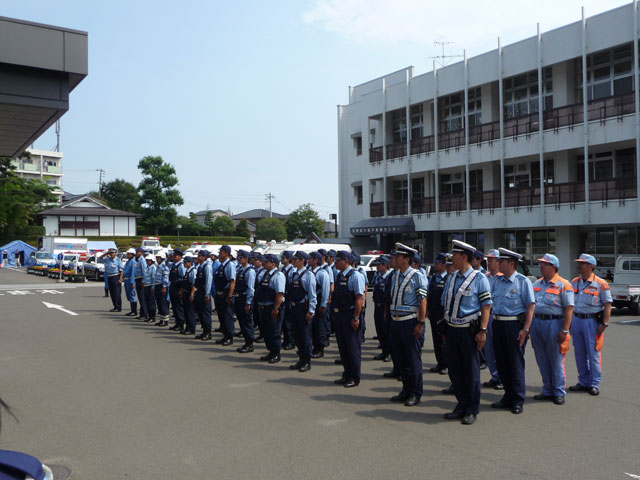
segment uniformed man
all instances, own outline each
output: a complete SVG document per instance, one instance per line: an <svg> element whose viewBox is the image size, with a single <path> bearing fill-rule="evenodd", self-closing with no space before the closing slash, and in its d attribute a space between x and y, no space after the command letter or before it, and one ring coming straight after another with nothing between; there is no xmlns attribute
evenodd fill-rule
<svg viewBox="0 0 640 480"><path fill-rule="evenodd" d="M452 253L447 251L446 256L446 263L445 261L447 275L451 275L457 271L453 265L452 260ZM442 390L441 393L447 395L455 395L453 384L452 384L447 388ZM443 326L443 336L446 335L446 331L447 327L446 321L443 321L444 325ZM449 376L451 380L451 374L449 371ZM446 339L445 341L445 350L446 348Z"/></svg>
<svg viewBox="0 0 640 480"><path fill-rule="evenodd" d="M362 333L360 321L360 317L365 291L364 279L351 266L352 257L348 251L341 250L336 253L336 267L338 271L335 282L331 306L333 312L336 335L340 356L344 370L342 377L334 382L348 388L359 386L361 369L361 355Z"/></svg>
<svg viewBox="0 0 640 480"><path fill-rule="evenodd" d="M135 317L144 321L148 319L147 307L146 306L147 303L144 294L143 276L146 269L146 261L144 257L144 249L138 246L135 251L135 264L134 268L135 288L140 311L139 316Z"/></svg>
<svg viewBox="0 0 640 480"><path fill-rule="evenodd" d="M285 286L286 281L284 275L278 269L278 257L273 254L267 254L263 256L263 262L265 269L260 282L259 288L256 293L256 299L258 311L260 316L261 330L263 333L266 347L268 351L267 355L261 357L260 361L267 361L272 364L279 362L281 360L280 353L282 340L281 337L281 317L280 312L284 298Z"/></svg>
<svg viewBox="0 0 640 480"><path fill-rule="evenodd" d="M256 275L254 289L253 312L254 333L258 329L258 335L255 340L256 343L260 343L264 342L263 329L257 304L256 297L260 289L260 282L265 273L265 269L262 264L263 256L260 252L251 252L251 256L250 258L256 272Z"/></svg>
<svg viewBox="0 0 640 480"><path fill-rule="evenodd" d="M310 255L300 250L293 255L292 261L294 270L290 279L288 292L291 318L293 326L295 343L299 359L294 365L290 365L289 369L304 372L309 371L312 352L312 322L315 315L317 304L316 279L315 274L305 267Z"/></svg>
<svg viewBox="0 0 640 480"><path fill-rule="evenodd" d="M491 334L493 341L493 349L499 377L504 385L504 394L501 400L492 404L492 408L499 408L510 409L513 414L522 414L526 391L525 372L525 346L529 334L535 307L535 300L532 285L528 278L517 272L517 263L522 260L522 255L504 248L499 248L497 255L501 275L489 276L489 281L492 286L492 294L493 300L492 313ZM488 252L488 263L489 271L493 273L494 251Z"/></svg>
<svg viewBox="0 0 640 480"><path fill-rule="evenodd" d="M493 319L493 311L489 318L489 324L485 344L483 350L485 360L491 376L490 380L483 383L483 387L492 388L496 390L503 390L503 385L500 379L496 364L493 343L492 325ZM492 292L497 280L502 276L499 266L499 251L495 249L490 249L486 256L488 272L486 273Z"/></svg>
<svg viewBox="0 0 640 480"><path fill-rule="evenodd" d="M285 297L282 312L283 320L282 324L283 340L283 350L291 350L295 348L294 332L293 321L290 312L289 298L287 294L290 280L295 270L291 262L294 252L290 251L282 251L280 262L281 262L280 271L284 274L286 282L285 289Z"/></svg>
<svg viewBox="0 0 640 480"><path fill-rule="evenodd" d="M166 255L163 251L156 254L156 263L157 263L154 282L154 290L157 308L159 317L159 321L154 325L158 326L167 326L169 318L169 304L167 298L169 283L168 275L169 269L166 259Z"/></svg>
<svg viewBox="0 0 640 480"><path fill-rule="evenodd" d="M328 250L320 249L317 251L323 255L323 261L320 267L326 271L330 282L330 292L327 304L327 311L324 316L325 322L326 339L324 347L330 346L330 336L334 331L332 327L332 321L331 298L334 288L335 276L336 276L334 268L328 263L329 259L330 259Z"/></svg>
<svg viewBox="0 0 640 480"><path fill-rule="evenodd" d="M221 331L223 337L214 342L219 345L226 346L233 344L234 330L233 306L232 302L236 283L236 270L235 266L232 262L231 249L228 245L223 245L219 251L220 266L217 271L214 280L216 294L215 299L215 306L219 319Z"/></svg>
<svg viewBox="0 0 640 480"><path fill-rule="evenodd" d="M196 327L196 314L194 306L196 267L192 256L185 256L183 263L185 270L182 281L181 294L185 324L184 328L180 330L180 333L184 335L194 335Z"/></svg>
<svg viewBox="0 0 640 480"><path fill-rule="evenodd" d="M362 266L360 265L361 259L360 255L357 252L353 251L351 253L353 260L352 266L363 278L365 282L365 294L363 297L363 304L360 315L361 329L362 327L363 344L365 340L366 328L365 312L366 314L366 292L368 291L368 287L369 281L366 272Z"/></svg>
<svg viewBox="0 0 640 480"><path fill-rule="evenodd" d="M431 328L432 338L436 360L436 365L430 368L430 373L438 373L444 375L448 373L446 354L443 338L446 328L444 321L444 310L441 302L447 276L446 265L446 254L440 252L435 258L433 267L434 273L430 276L427 291L427 310Z"/></svg>
<svg viewBox="0 0 640 480"><path fill-rule="evenodd" d="M391 359L393 367L391 371L382 373L384 378L394 378L398 381L402 380L395 354L392 348L389 335L390 323L391 322L389 309L391 301L389 293L387 295L386 301L388 327L386 333L389 343L389 347L391 350ZM393 250L388 254L383 255L389 262L389 273L392 274L396 269L396 261L395 250ZM385 288L386 292L390 292L392 275L388 275Z"/></svg>
<svg viewBox="0 0 640 480"><path fill-rule="evenodd" d="M183 259L183 251L179 248L175 248L173 252L173 262L170 264L168 277L169 283L169 296L174 317L175 324L169 329L176 331L184 331L185 327L184 301L182 295L186 270Z"/></svg>
<svg viewBox="0 0 640 480"><path fill-rule="evenodd" d="M569 336L574 306L574 291L572 286L569 282L558 275L559 261L555 255L547 253L538 260L542 277L533 284L536 306L530 336L536 359L543 381L543 391L533 397L537 400L551 400L557 405L564 405L566 393L565 386L566 380L564 368L564 359L568 348Z"/></svg>
<svg viewBox="0 0 640 480"><path fill-rule="evenodd" d="M111 248L106 252L99 256L99 258L104 257L104 263L105 267L104 271L104 275L107 280L109 291L113 306L110 312L120 312L122 308L121 293L121 286L120 273L123 271L124 267L121 260L117 256L117 249Z"/></svg>
<svg viewBox="0 0 640 480"><path fill-rule="evenodd" d="M155 322L156 312L156 304L154 286L155 283L156 269L155 257L151 254L147 254L145 257L146 267L143 276L143 282L144 296L146 303L146 307L148 316L146 320L143 320L147 323L151 323Z"/></svg>
<svg viewBox="0 0 640 480"><path fill-rule="evenodd" d="M316 295L317 305L314 317L311 323L312 331L312 358L322 358L324 355L324 349L327 342L328 332L326 318L328 315L328 302L330 295L331 280L328 271L322 268L324 258L318 250L317 252L311 252L307 261L316 279Z"/></svg>
<svg viewBox="0 0 640 480"><path fill-rule="evenodd" d="M403 385L402 390L399 394L391 398L391 402L404 402L404 406L415 406L420 402L423 391L423 372L421 354L424 341L424 328L427 309L427 287L425 277L417 270L410 266L412 259L417 254L416 250L397 242L395 246L396 267L391 280L391 287L388 293L390 300L390 340Z"/></svg>
<svg viewBox="0 0 640 480"><path fill-rule="evenodd" d="M126 297L130 304L130 312L124 316L137 316L137 305L135 275L135 270L137 263L135 259L135 254L136 252L132 247L126 251L127 261L124 266L123 270L120 275L120 280L124 287Z"/></svg>
<svg viewBox="0 0 640 480"><path fill-rule="evenodd" d="M389 278L391 274L388 257L381 256L372 261L371 266L377 269L372 280L373 290L372 294L374 305L374 322L377 335L381 350L380 354L374 356L374 360L380 360L387 362L391 361L391 345L389 337L389 327L388 302L387 302Z"/></svg>
<svg viewBox="0 0 640 480"><path fill-rule="evenodd" d="M581 254L576 261L580 275L572 280L572 284L575 294L575 305L571 329L578 374L578 383L570 387L570 391L585 391L594 396L599 394L599 387L601 380L601 351L604 332L609 323L611 313L612 297L608 283L594 274L594 270L597 264L596 258L588 254Z"/></svg>
<svg viewBox="0 0 640 480"><path fill-rule="evenodd" d="M203 249L198 252L198 266L194 282L195 290L193 295L195 310L200 324L203 330L201 334L194 337L203 341L212 340L212 320L211 289L213 278L211 271L211 262L209 258L209 252Z"/></svg>
<svg viewBox="0 0 640 480"><path fill-rule="evenodd" d="M252 305L254 296L255 280L255 270L253 266L249 264L250 252L240 249L237 253L237 258L239 266L236 276L236 282L234 292L234 306L235 312L245 344L241 347L237 348L237 353L249 353L254 351L254 332L252 314Z"/></svg>
<svg viewBox="0 0 640 480"><path fill-rule="evenodd" d="M462 419L462 424L469 425L474 423L479 412L480 392L480 368L479 353L484 345L492 302L489 282L482 272L471 267L471 261L476 248L459 240L453 240L452 263L457 272L450 275L446 283L442 298L446 323L446 345L450 376L458 403L452 412L445 414L445 419Z"/></svg>
<svg viewBox="0 0 640 480"><path fill-rule="evenodd" d="M481 251L476 249L473 253L471 264L471 266L474 270L478 270L482 272L485 276L488 272L487 271L483 266L484 257L484 253Z"/></svg>
<svg viewBox="0 0 640 480"><path fill-rule="evenodd" d="M411 268L412 268L418 271L423 277L425 281L425 284L428 284L427 272L426 271L421 265L422 261L421 256L417 253L416 253L411 260Z"/></svg>

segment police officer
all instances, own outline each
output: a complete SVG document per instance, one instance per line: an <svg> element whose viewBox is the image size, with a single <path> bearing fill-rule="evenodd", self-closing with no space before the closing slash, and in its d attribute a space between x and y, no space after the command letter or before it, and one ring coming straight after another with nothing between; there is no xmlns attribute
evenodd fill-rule
<svg viewBox="0 0 640 480"><path fill-rule="evenodd" d="M282 310L283 321L282 325L283 337L283 350L291 350L295 347L293 323L290 312L288 289L291 278L295 269L291 263L293 252L291 251L284 251L281 255L281 264L280 271L284 274L286 282L285 289L285 295L284 306Z"/></svg>
<svg viewBox="0 0 640 480"><path fill-rule="evenodd" d="M328 332L326 319L328 315L328 302L330 294L331 281L327 270L321 267L324 261L322 253L318 252L311 252L307 261L316 279L316 295L317 305L314 317L311 323L312 331L312 358L322 358L324 355L324 349L327 342Z"/></svg>
<svg viewBox="0 0 640 480"><path fill-rule="evenodd" d="M427 291L427 310L431 328L432 338L436 360L436 366L430 368L430 373L438 373L443 375L448 373L446 355L446 351L443 339L443 334L445 333L444 316L444 310L441 302L447 276L446 265L446 254L440 252L435 258L433 267L434 273L430 276Z"/></svg>
<svg viewBox="0 0 640 480"><path fill-rule="evenodd" d="M348 251L341 250L336 253L336 266L338 273L336 277L331 306L333 312L336 336L341 360L344 369L342 377L333 382L349 388L359 385L361 369L361 352L362 334L360 317L365 291L364 279L351 266L352 257Z"/></svg>
<svg viewBox="0 0 640 480"><path fill-rule="evenodd" d="M211 262L209 258L209 252L203 249L198 252L198 260L199 264L196 272L196 276L194 281L195 291L193 295L195 310L203 330L201 334L194 337L203 341L211 340L212 321L211 317L212 311L210 292L213 278L211 272Z"/></svg>
<svg viewBox="0 0 640 480"><path fill-rule="evenodd" d="M427 291L426 278L417 270L410 266L412 258L418 254L416 250L397 242L395 247L396 267L391 280L391 287L388 293L390 300L390 340L403 385L402 390L399 394L391 398L391 402L404 402L404 406L414 406L419 403L423 392L423 374L421 353L424 342L424 328L427 309Z"/></svg>
<svg viewBox="0 0 640 480"><path fill-rule="evenodd" d="M143 320L147 323L151 323L155 322L156 312L156 304L154 286L156 271L155 257L151 254L147 254L145 257L146 267L143 276L143 286L144 292L143 296L146 302L146 308L148 316L146 320Z"/></svg>
<svg viewBox="0 0 640 480"><path fill-rule="evenodd" d="M192 256L185 256L183 263L185 270L182 280L181 290L182 294L181 296L182 300L185 325L180 331L181 334L186 335L194 335L196 326L196 313L194 307L196 267Z"/></svg>
<svg viewBox="0 0 640 480"><path fill-rule="evenodd" d="M492 325L493 321L493 311L489 318L489 324L485 343L483 351L485 361L490 373L491 377L489 381L483 383L483 387L492 388L496 390L503 390L503 385L500 379L496 364L493 343ZM502 276L499 266L499 250L494 249L490 249L486 256L488 270L486 274L492 291L492 293L497 280Z"/></svg>
<svg viewBox="0 0 640 480"><path fill-rule="evenodd" d="M239 266L236 276L236 282L234 292L235 299L234 304L235 312L245 344L241 347L237 348L237 353L249 353L254 351L254 332L252 314L252 305L254 296L255 278L255 270L253 266L249 264L249 252L241 249L237 253L237 258Z"/></svg>
<svg viewBox="0 0 640 480"><path fill-rule="evenodd" d="M473 253L471 261L471 266L474 270L478 270L482 272L485 276L488 272L483 266L484 254L482 251L476 249Z"/></svg>
<svg viewBox="0 0 640 480"><path fill-rule="evenodd" d="M425 281L425 284L428 284L427 271L421 266L422 260L419 254L417 253L412 257L411 262L411 267L419 272L423 277Z"/></svg>
<svg viewBox="0 0 640 480"><path fill-rule="evenodd" d="M496 363L499 376L504 386L504 394L500 401L491 404L492 408L499 408L510 409L513 414L522 414L526 391L525 372L525 361L524 357L526 341L529 334L535 307L535 300L532 285L528 278L517 272L517 263L522 259L522 255L504 248L500 248L497 253L500 271L501 275L495 275L495 280L488 276L492 289L493 300L491 329ZM493 273L494 251L489 251L488 256L489 271Z"/></svg>
<svg viewBox="0 0 640 480"><path fill-rule="evenodd" d="M575 306L571 329L578 373L578 383L568 388L572 391L585 391L594 396L599 394L599 387L601 380L601 353L603 334L609 322L611 313L612 298L609 286L607 282L594 274L594 270L597 263L594 256L582 253L576 261L580 275L572 280L572 284L575 294Z"/></svg>
<svg viewBox="0 0 640 480"><path fill-rule="evenodd" d="M542 277L533 284L536 306L530 336L536 359L543 381L543 391L533 397L537 400L551 400L557 405L563 405L566 401L564 361L569 340L569 336L574 306L574 291L571 284L557 274L559 267L559 259L554 255L547 253L538 260Z"/></svg>
<svg viewBox="0 0 640 480"><path fill-rule="evenodd" d="M264 342L263 329L257 304L256 297L260 289L260 282L265 273L265 269L262 264L264 256L259 252L251 252L251 261L254 267L256 274L254 289L253 312L254 331L257 329L259 333L255 340L256 343L260 343Z"/></svg>
<svg viewBox="0 0 640 480"><path fill-rule="evenodd" d="M321 268L326 271L330 282L330 292L327 304L328 312L324 315L325 321L326 340L324 346L325 348L330 346L330 336L334 331L332 325L332 316L333 314L331 308L331 297L333 293L336 274L335 269L328 262L330 259L329 252L324 249L320 249L317 251L323 255L323 263L321 264ZM335 256L335 251L331 250L331 251Z"/></svg>
<svg viewBox="0 0 640 480"><path fill-rule="evenodd" d="M236 283L236 268L232 261L231 252L231 248L227 245L223 245L219 251L220 266L217 271L214 278L215 290L215 306L219 319L221 331L223 337L214 342L219 345L226 346L233 344L234 330L233 306L232 301Z"/></svg>
<svg viewBox="0 0 640 480"><path fill-rule="evenodd" d="M130 304L130 312L124 316L137 316L137 305L135 275L135 270L137 263L135 259L135 254L136 252L132 247L126 251L127 261L124 266L123 270L120 275L120 280L124 287L126 297Z"/></svg>
<svg viewBox="0 0 640 480"><path fill-rule="evenodd" d="M389 261L385 256L380 256L370 264L377 269L372 280L373 287L373 291L372 295L374 304L374 320L377 336L382 350L380 354L374 356L374 360L381 360L385 362L391 361L391 345L388 333L389 328L387 290L388 279L391 274L389 266Z"/></svg>
<svg viewBox="0 0 640 480"><path fill-rule="evenodd" d="M136 295L138 300L139 308L140 309L139 314L136 318L143 320L147 320L148 316L146 305L146 300L144 296L143 276L146 269L146 262L144 256L144 249L138 246L135 250L135 257L134 274Z"/></svg>
<svg viewBox="0 0 640 480"><path fill-rule="evenodd" d="M159 317L159 321L154 325L159 326L167 326L169 317L169 304L167 299L167 295L169 284L168 274L169 272L169 268L167 264L166 255L164 252L159 252L156 256L156 261L157 263L154 282L154 290L157 308Z"/></svg>
<svg viewBox="0 0 640 480"><path fill-rule="evenodd" d="M181 294L184 284L184 278L186 271L183 259L183 250L177 247L173 252L173 262L170 266L168 277L169 283L169 296L174 317L175 324L169 329L176 331L183 331L185 322L184 311L184 302Z"/></svg>
<svg viewBox="0 0 640 480"><path fill-rule="evenodd" d="M286 280L283 273L278 270L278 259L276 255L272 254L267 254L263 256L265 270L259 283L259 288L256 293L256 298L257 306L260 317L261 330L264 336L265 345L269 353L259 359L262 361L267 361L272 364L279 362L281 360L280 353L282 340L281 337L281 317L280 312L284 298Z"/></svg>
<svg viewBox="0 0 640 480"><path fill-rule="evenodd" d="M105 257L104 262L105 268L104 275L107 280L109 292L112 301L113 307L109 312L120 312L122 307L121 294L121 286L120 273L123 271L124 267L121 260L117 256L117 250L112 248L98 257L100 258Z"/></svg>
<svg viewBox="0 0 640 480"><path fill-rule="evenodd" d="M361 259L360 255L356 251L352 251L351 253L353 260L352 266L363 278L365 282L365 294L363 297L363 306L361 310L360 317L361 326L362 330L363 344L365 340L366 326L365 316L366 310L366 292L368 291L368 287L369 281L366 272L362 266L360 265Z"/></svg>
<svg viewBox="0 0 640 480"><path fill-rule="evenodd" d="M480 392L480 368L479 353L484 345L492 302L489 283L485 275L471 267L471 260L476 249L467 243L453 239L452 262L457 272L448 277L442 298L446 323L446 345L450 376L458 403L453 411L445 414L445 419L462 419L462 424L469 425L474 423L479 412Z"/></svg>
<svg viewBox="0 0 640 480"><path fill-rule="evenodd" d="M309 256L306 252L298 250L293 256L292 260L294 271L290 279L288 292L291 318L293 326L295 344L298 350L299 362L289 366L290 370L309 371L312 352L312 323L315 313L317 304L316 277L306 266Z"/></svg>

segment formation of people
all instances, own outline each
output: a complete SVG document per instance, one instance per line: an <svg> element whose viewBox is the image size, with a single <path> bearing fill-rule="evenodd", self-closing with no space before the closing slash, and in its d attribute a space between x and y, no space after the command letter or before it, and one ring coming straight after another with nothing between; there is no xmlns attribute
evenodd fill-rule
<svg viewBox="0 0 640 480"><path fill-rule="evenodd" d="M430 325L436 363L429 372L450 376L451 386L442 393L456 395L456 407L444 417L470 426L477 420L482 386L504 391L502 398L490 407L521 415L526 398L525 349L530 338L542 379L542 390L532 398L563 406L567 394L564 362L572 334L579 381L568 390L598 395L602 375L600 363L604 332L610 320L612 300L608 283L593 273L597 262L593 256L583 253L576 261L579 275L569 282L558 275L559 258L548 253L537 260L542 277L533 282L516 270L523 256L506 248L492 249L486 255L468 244L454 239L451 252L438 254L428 279L417 251L398 242L391 253L381 255L371 263L377 269L371 283L375 326L381 352L373 359L392 363L392 369L383 375L403 382L400 392L389 400L411 407L420 403L423 392L422 352L427 318ZM167 256L161 252L154 256L140 248L126 250L126 262L120 261L114 248L105 253L105 279L113 304L112 312L122 312L121 290L123 286L131 308L127 315L158 326L169 326L171 308L174 322L170 329L203 341L212 340L212 311L215 306L222 336L214 342L224 347L234 345L236 318L244 344L235 350L240 354L254 353L255 343L264 343L267 351L259 360L273 364L281 362L281 350L297 349L298 361L288 367L303 373L311 369L312 359L322 358L334 334L343 373L334 383L349 388L358 386L361 379L362 345L364 341L367 277L357 253L320 249L314 252L286 251L279 256L241 250L234 253L225 244L217 254L201 249L196 256L185 256L178 247ZM480 373L483 363L488 367L492 378L481 386ZM481 266L486 258L487 271ZM202 331L195 335L198 323Z"/></svg>

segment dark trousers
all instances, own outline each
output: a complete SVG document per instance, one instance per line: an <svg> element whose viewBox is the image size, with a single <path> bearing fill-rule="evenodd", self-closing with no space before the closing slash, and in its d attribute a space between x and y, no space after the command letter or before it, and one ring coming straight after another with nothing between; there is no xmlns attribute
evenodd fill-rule
<svg viewBox="0 0 640 480"><path fill-rule="evenodd" d="M215 295L215 307L219 320L221 332L224 338L232 339L235 332L234 326L233 307L233 303L227 304L226 300L227 296L226 294L224 295Z"/></svg>
<svg viewBox="0 0 640 480"><path fill-rule="evenodd" d="M175 324L180 326L184 326L185 321L184 306L184 302L180 293L180 288L176 285L171 284L169 291L170 300L175 322Z"/></svg>
<svg viewBox="0 0 640 480"><path fill-rule="evenodd" d="M522 406L525 400L526 393L525 372L525 360L524 355L526 344L521 348L518 341L518 335L522 327L519 321L502 321L494 319L492 323L494 352L499 376L504 386L505 391L502 401L507 405L515 405Z"/></svg>
<svg viewBox="0 0 640 480"><path fill-rule="evenodd" d="M445 327L439 322L443 319L442 312L432 313L429 316L432 338L437 365L435 366L439 369L443 369L448 367L447 363L445 342L443 341L440 329Z"/></svg>
<svg viewBox="0 0 640 480"><path fill-rule="evenodd" d="M381 346L383 355L388 355L392 353L391 344L389 338L389 322L386 310L386 305L382 304L376 304L374 310L374 320L377 336Z"/></svg>
<svg viewBox="0 0 640 480"><path fill-rule="evenodd" d="M335 333L340 355L344 370L342 378L351 379L358 383L360 382L361 364L362 325L360 324L355 332L350 324L353 317L353 310L348 310L343 312L333 312L333 318L335 325Z"/></svg>
<svg viewBox="0 0 640 480"><path fill-rule="evenodd" d="M145 295L144 294L144 287L142 282L142 278L136 278L135 280L136 288L136 292L140 309L140 317L148 317L148 313Z"/></svg>
<svg viewBox="0 0 640 480"><path fill-rule="evenodd" d="M195 332L196 326L196 314L195 310L194 303L189 300L190 293L183 290L183 296L182 300L184 317L185 323L186 324L185 329L191 332Z"/></svg>
<svg viewBox="0 0 640 480"><path fill-rule="evenodd" d="M449 375L453 384L454 391L458 404L455 408L465 414L478 414L480 398L480 368L479 352L476 347L475 339L472 335L470 327L455 327L447 326L446 335L446 344Z"/></svg>
<svg viewBox="0 0 640 480"><path fill-rule="evenodd" d="M251 308L248 314L245 313L246 299L246 295L239 295L235 300L235 314L239 324L240 329L246 345L252 345L254 341L254 332L252 314Z"/></svg>
<svg viewBox="0 0 640 480"><path fill-rule="evenodd" d="M196 313L199 321L202 327L204 333L211 333L212 323L212 313L211 300L208 302L205 301L205 297L203 293L198 296L197 291L194 300Z"/></svg>
<svg viewBox="0 0 640 480"><path fill-rule="evenodd" d="M302 363L310 363L312 351L312 322L307 323L306 317L307 311L307 303L296 305L297 306L292 306L289 313L292 321L292 325L295 344L298 350L298 354L299 358Z"/></svg>
<svg viewBox="0 0 640 480"><path fill-rule="evenodd" d="M423 393L423 369L421 356L422 348L424 341L424 332L417 340L413 334L415 328L417 324L417 318L403 321L390 320L390 339L393 352L397 362L397 371L401 374L404 392L421 397Z"/></svg>
<svg viewBox="0 0 640 480"><path fill-rule="evenodd" d="M108 287L114 309L121 310L122 306L122 299L121 301L122 289L121 285L119 282L119 275L108 276Z"/></svg>
<svg viewBox="0 0 640 480"><path fill-rule="evenodd" d="M154 289L154 285L144 285L144 297L146 302L146 306L147 314L148 318L152 318L155 319L156 311L156 305Z"/></svg>
<svg viewBox="0 0 640 480"><path fill-rule="evenodd" d="M282 316L280 312L274 319L272 316L273 305L268 305L264 306L258 306L258 312L259 310L261 332L264 338L267 350L273 354L280 354L282 343L281 332Z"/></svg>
<svg viewBox="0 0 640 480"><path fill-rule="evenodd" d="M294 334L293 315L291 306L288 306L283 309L283 319L282 328L284 340L283 340L285 345L289 345L295 343Z"/></svg>
<svg viewBox="0 0 640 480"><path fill-rule="evenodd" d="M327 322L328 312L326 309L321 315L316 308L315 316L312 321L311 329L312 333L312 344L314 352L322 352L324 349L326 344L329 331L327 329Z"/></svg>
<svg viewBox="0 0 640 480"><path fill-rule="evenodd" d="M156 303L159 315L164 316L169 316L169 305L166 293L162 294L163 285L159 284L155 286L155 295Z"/></svg>

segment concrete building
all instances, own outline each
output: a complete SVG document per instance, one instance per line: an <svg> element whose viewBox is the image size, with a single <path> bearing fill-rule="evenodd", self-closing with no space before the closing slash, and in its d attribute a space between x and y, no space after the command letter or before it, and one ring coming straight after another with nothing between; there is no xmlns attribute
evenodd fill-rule
<svg viewBox="0 0 640 480"><path fill-rule="evenodd" d="M426 261L431 261L436 252L449 250L452 238L461 238L484 250L504 245L523 254L530 265L546 251L559 255L562 275L570 276L575 272L572 260L583 250L597 255L601 270L613 267L616 254L640 252L640 176L640 107L637 92L638 64L638 6L634 3L553 30L451 65L416 76L411 66L349 89L349 104L338 107L340 235L351 237L355 247L390 249L394 241L403 241L421 251Z"/></svg>
<svg viewBox="0 0 640 480"><path fill-rule="evenodd" d="M207 213L211 213L211 214L214 219L221 216L229 216L227 211L216 209L214 210L203 210L194 213L196 221L199 225L204 226L205 224L205 220Z"/></svg>
<svg viewBox="0 0 640 480"><path fill-rule="evenodd" d="M266 218L275 218L284 221L288 218L288 215L285 215L274 212L269 213L269 210L263 209L253 209L248 211L237 214L231 216L232 220L240 220L245 219L249 222L255 225L259 221Z"/></svg>
<svg viewBox="0 0 640 480"><path fill-rule="evenodd" d="M29 154L29 158L26 156L12 159L12 163L16 168L16 174L23 178L42 181L54 188L53 192L58 198L57 204L61 203L61 199L64 193L62 185L63 172L62 169L62 162L63 154L60 152L47 151L31 149L25 149Z"/></svg>

